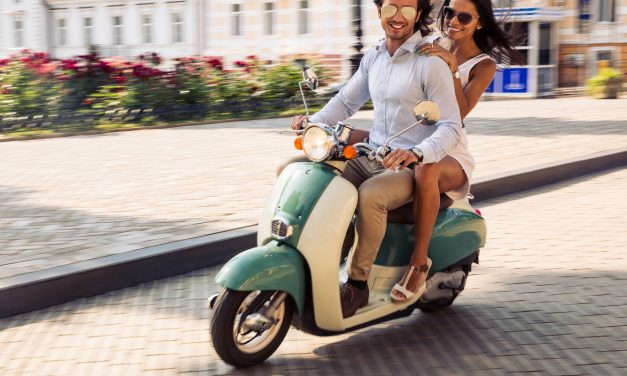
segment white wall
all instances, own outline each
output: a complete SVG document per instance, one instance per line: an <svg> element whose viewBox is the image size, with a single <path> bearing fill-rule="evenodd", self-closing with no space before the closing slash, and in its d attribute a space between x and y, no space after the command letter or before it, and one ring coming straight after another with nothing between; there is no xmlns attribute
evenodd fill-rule
<svg viewBox="0 0 627 376"><path fill-rule="evenodd" d="M13 0L0 0L0 56L5 57L18 52L24 48L28 48L35 51L48 51L46 16L46 9L42 0L21 0L17 3ZM22 46L15 46L14 29L14 20L18 17L22 19L23 35L24 42Z"/></svg>

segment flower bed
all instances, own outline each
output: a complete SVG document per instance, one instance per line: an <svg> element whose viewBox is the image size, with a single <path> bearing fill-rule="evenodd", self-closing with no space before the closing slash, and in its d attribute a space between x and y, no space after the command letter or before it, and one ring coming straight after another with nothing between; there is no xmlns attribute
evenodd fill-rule
<svg viewBox="0 0 627 376"><path fill-rule="evenodd" d="M272 65L251 55L245 60L235 62L233 69L226 69L221 57L193 57L176 59L171 69L163 69L161 57L154 53L139 56L136 60L103 59L94 54L62 60L52 60L46 53L32 53L25 50L21 54L0 61L0 132L35 128L66 129L90 129L106 123L148 124L196 119L216 119L267 116L292 108L301 107L298 83L302 76L299 66L286 64ZM319 103L326 98L316 98Z"/></svg>

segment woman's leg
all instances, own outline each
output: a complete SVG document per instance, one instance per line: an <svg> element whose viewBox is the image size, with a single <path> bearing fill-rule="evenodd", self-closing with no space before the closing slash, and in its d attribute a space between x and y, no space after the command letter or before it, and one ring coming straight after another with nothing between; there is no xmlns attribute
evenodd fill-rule
<svg viewBox="0 0 627 376"><path fill-rule="evenodd" d="M428 273L419 271L419 267L427 263L427 253L440 205L440 193L458 189L464 185L467 178L461 166L454 158L448 156L437 163L420 165L415 168L416 187L414 193L413 205L416 234L416 241L410 264L416 268L407 285L408 290L414 292L418 291L421 285L425 283ZM400 282L401 286L409 276L405 275ZM402 296L394 292L397 297L402 300Z"/></svg>

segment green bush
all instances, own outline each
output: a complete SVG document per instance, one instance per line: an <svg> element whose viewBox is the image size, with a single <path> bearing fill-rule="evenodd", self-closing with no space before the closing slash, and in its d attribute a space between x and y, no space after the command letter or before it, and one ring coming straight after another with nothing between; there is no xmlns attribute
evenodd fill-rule
<svg viewBox="0 0 627 376"><path fill-rule="evenodd" d="M623 75L619 70L611 67L602 67L596 75L586 81L586 86L588 94L599 98L616 98L620 93L622 89Z"/></svg>
<svg viewBox="0 0 627 376"><path fill-rule="evenodd" d="M272 65L260 62L254 55L235 63L232 69L225 68L221 57L194 57L177 59L174 68L170 70L161 70L161 58L155 53L139 56L137 60L103 59L94 53L58 61L49 60L47 54L25 52L0 61L0 116L51 115L60 122L59 128L75 120L77 127L90 127L113 122L119 125L130 122L149 124L164 121L209 117L215 119L275 114L302 107L298 84L302 77L302 70L298 65L287 63ZM312 65L323 83L326 73L320 66ZM312 100L311 106L319 99L309 90L304 90L307 97Z"/></svg>

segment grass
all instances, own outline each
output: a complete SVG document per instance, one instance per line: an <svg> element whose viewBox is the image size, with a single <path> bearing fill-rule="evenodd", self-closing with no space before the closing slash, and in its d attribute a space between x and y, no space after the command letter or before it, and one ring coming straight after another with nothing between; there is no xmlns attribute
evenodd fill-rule
<svg viewBox="0 0 627 376"><path fill-rule="evenodd" d="M53 128L33 128L21 129L0 133L0 141L10 141L45 138L69 136L73 135L103 133L131 130L185 126L185 125L208 124L223 122L272 118L283 117L289 117L304 114L304 108L292 108L289 109L267 113L261 115L255 112L245 113L240 116L234 117L233 114L216 114L201 119L176 121L170 122L160 122L153 118L148 118L138 123L127 123L116 121L103 121L94 126L87 126L80 124L70 124ZM320 110L322 106L310 107L310 113L314 113ZM372 108L371 101L362 108L367 109Z"/></svg>

